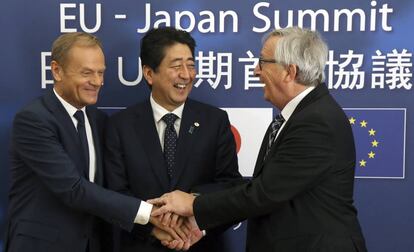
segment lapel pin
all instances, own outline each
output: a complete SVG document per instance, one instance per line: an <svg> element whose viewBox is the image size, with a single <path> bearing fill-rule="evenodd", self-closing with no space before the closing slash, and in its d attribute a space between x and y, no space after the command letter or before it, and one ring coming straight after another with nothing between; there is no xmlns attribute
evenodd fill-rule
<svg viewBox="0 0 414 252"><path fill-rule="evenodd" d="M188 131L191 135L194 131L195 127L199 127L201 125L197 122L194 122L194 125L191 125L189 131Z"/></svg>
<svg viewBox="0 0 414 252"><path fill-rule="evenodd" d="M192 134L194 130L194 126L192 126L194 125L190 126L190 128L188 132L191 134Z"/></svg>

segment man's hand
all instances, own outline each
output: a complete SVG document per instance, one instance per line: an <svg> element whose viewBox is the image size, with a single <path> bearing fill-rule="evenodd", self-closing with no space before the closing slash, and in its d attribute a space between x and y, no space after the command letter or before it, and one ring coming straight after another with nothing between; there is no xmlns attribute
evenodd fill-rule
<svg viewBox="0 0 414 252"><path fill-rule="evenodd" d="M194 216L185 218L184 223L183 223L188 229L191 233L189 236L190 239L186 242L185 242L178 240L174 240L171 235L170 235L166 232L156 227L153 228L152 235L154 236L159 240L161 241L161 244L169 248L169 249L182 250L187 250L193 245L199 241L203 236L202 232L198 227L196 223Z"/></svg>
<svg viewBox="0 0 414 252"><path fill-rule="evenodd" d="M158 216L158 217L163 225L168 226L173 228L176 227L180 227L183 223L183 222L186 217L181 216L173 213L165 213L165 214Z"/></svg>
<svg viewBox="0 0 414 252"><path fill-rule="evenodd" d="M197 224L194 216L192 216L186 218L184 223L191 232L190 241L190 246L194 245L196 243L203 237L203 233L199 228Z"/></svg>
<svg viewBox="0 0 414 252"><path fill-rule="evenodd" d="M157 239L162 242L170 242L174 240L172 236L167 232L159 228L155 227L154 227L151 232L151 235L155 237Z"/></svg>
<svg viewBox="0 0 414 252"><path fill-rule="evenodd" d="M185 242L181 240L174 240L172 236L167 232L157 227L154 227L151 233L154 237L160 241L162 245L167 247L171 249L182 250L188 250L189 246L190 248L190 243L189 241Z"/></svg>
<svg viewBox="0 0 414 252"><path fill-rule="evenodd" d="M156 227L166 232L175 240L184 242L188 242L190 238L190 231L187 226L183 225L177 225L179 221L176 221L176 225L174 226L163 225L160 218L152 216L150 218L150 223L154 225ZM156 211L157 211L157 207L153 205L152 213Z"/></svg>
<svg viewBox="0 0 414 252"><path fill-rule="evenodd" d="M159 208L154 210L151 214L153 216L159 216L168 213L174 213L183 216L194 216L193 209L193 204L195 197L194 195L190 194L177 190L172 192L165 194L159 198L148 200L148 202L152 204L162 206Z"/></svg>

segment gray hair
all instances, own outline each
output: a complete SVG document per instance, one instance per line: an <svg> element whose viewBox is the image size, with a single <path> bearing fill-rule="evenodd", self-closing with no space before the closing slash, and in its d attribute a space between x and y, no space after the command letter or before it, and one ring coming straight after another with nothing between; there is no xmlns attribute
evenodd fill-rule
<svg viewBox="0 0 414 252"><path fill-rule="evenodd" d="M296 65L298 69L296 81L306 86L315 86L324 81L325 79L324 70L328 54L328 47L318 32L307 29L296 27L287 28L275 30L267 34L264 38L264 41L273 36L277 36L280 37L275 49L275 60L279 63L286 66L292 64Z"/></svg>

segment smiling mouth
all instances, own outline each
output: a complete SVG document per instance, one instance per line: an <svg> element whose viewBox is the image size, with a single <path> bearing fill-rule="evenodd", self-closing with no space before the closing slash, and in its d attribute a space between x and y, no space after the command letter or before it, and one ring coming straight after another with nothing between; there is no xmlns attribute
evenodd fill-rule
<svg viewBox="0 0 414 252"><path fill-rule="evenodd" d="M92 89L86 89L86 91L85 89L86 93L96 95L98 92L98 90Z"/></svg>
<svg viewBox="0 0 414 252"><path fill-rule="evenodd" d="M174 87L179 89L183 89L182 90L186 88L187 84L176 83L175 85L174 83Z"/></svg>

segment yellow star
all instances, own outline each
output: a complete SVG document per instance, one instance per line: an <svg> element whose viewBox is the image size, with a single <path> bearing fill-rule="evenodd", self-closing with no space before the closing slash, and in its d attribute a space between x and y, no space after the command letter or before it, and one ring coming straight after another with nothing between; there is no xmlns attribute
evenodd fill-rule
<svg viewBox="0 0 414 252"><path fill-rule="evenodd" d="M368 153L368 156L370 159L375 157L375 153L372 151Z"/></svg>
<svg viewBox="0 0 414 252"><path fill-rule="evenodd" d="M356 119L353 117L352 116L349 120L350 124L353 124L351 125L355 124Z"/></svg>
<svg viewBox="0 0 414 252"><path fill-rule="evenodd" d="M373 129L371 129L368 131L370 136L375 136L376 131Z"/></svg>
<svg viewBox="0 0 414 252"><path fill-rule="evenodd" d="M359 163L361 167L365 167L366 165L366 161L365 160L361 160L360 162L359 160Z"/></svg>
<svg viewBox="0 0 414 252"><path fill-rule="evenodd" d="M378 147L379 142L375 140L371 142L373 148L374 147Z"/></svg>
<svg viewBox="0 0 414 252"><path fill-rule="evenodd" d="M364 120L360 122L361 127L366 127L367 126L367 122Z"/></svg>

